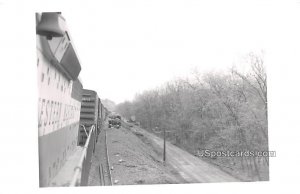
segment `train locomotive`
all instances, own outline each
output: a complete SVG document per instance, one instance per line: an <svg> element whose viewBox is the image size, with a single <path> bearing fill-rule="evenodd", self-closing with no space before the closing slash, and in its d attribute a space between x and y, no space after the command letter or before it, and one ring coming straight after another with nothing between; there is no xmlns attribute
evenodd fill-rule
<svg viewBox="0 0 300 194"><path fill-rule="evenodd" d="M81 65L76 52L65 21L60 12L46 12L42 13L36 13L36 27L38 90L39 95L38 104L38 136L39 158L39 173L40 187L59 186L70 184L74 172L67 172L64 178L69 180L57 181L63 169L75 154L82 155L90 129L95 128L94 137L94 142L87 144L93 146L93 152L95 144L107 114L107 110L102 104L100 99L95 91L84 89L79 75L81 71ZM89 171L89 168L82 165L90 165L90 161L80 164L79 168L83 169L87 169L79 178L80 185L86 185ZM84 160L91 160L88 157Z"/></svg>

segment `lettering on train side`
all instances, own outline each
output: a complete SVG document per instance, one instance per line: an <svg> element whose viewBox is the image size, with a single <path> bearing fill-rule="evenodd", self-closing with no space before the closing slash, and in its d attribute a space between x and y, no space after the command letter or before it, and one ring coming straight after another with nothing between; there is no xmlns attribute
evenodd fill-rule
<svg viewBox="0 0 300 194"><path fill-rule="evenodd" d="M80 109L76 106L80 106L80 104L77 105L65 104L56 101L43 99L39 99L38 120L38 126L39 128L53 125L58 124L57 127L63 127L61 126L67 124L73 119L79 119L78 114L79 114L78 110Z"/></svg>
<svg viewBox="0 0 300 194"><path fill-rule="evenodd" d="M62 107L62 103L60 101L59 105L59 109L58 120L58 123L61 116Z"/></svg>
<svg viewBox="0 0 300 194"><path fill-rule="evenodd" d="M52 118L52 114L53 116L52 112L53 108L53 103L55 102L51 101L51 105L50 108L51 106L50 111L49 124L50 126L51 122L53 124L51 121L53 120L51 120Z"/></svg>
<svg viewBox="0 0 300 194"><path fill-rule="evenodd" d="M45 99L39 99L40 104L39 106L39 110L38 115L39 115L38 119L39 117L38 121L38 125L39 129L42 125L43 118L42 120L42 118L44 113Z"/></svg>
<svg viewBox="0 0 300 194"><path fill-rule="evenodd" d="M46 118L44 124L44 126L47 126L49 115L50 114L49 111L50 106L49 108L50 104L50 102L51 101L47 100L46 107Z"/></svg>

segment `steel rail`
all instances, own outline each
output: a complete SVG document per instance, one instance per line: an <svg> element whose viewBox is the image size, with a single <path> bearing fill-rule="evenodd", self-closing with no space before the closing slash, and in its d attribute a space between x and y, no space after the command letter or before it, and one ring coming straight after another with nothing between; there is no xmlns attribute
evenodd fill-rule
<svg viewBox="0 0 300 194"><path fill-rule="evenodd" d="M106 160L107 164L108 172L110 183L111 186L113 186L112 176L111 175L111 171L109 159L108 153L107 142L107 138L106 131L104 131L105 133L105 142L106 156Z"/></svg>

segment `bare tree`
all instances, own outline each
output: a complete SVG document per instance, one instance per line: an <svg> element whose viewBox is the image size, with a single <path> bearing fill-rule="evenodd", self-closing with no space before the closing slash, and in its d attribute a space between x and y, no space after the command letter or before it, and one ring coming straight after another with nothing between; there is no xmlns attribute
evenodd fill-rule
<svg viewBox="0 0 300 194"><path fill-rule="evenodd" d="M132 102L128 102L118 105L117 110L122 111L124 115L136 115L136 120L140 122L144 128L150 131L155 127L163 128L173 132L167 136L168 140L185 149L190 152L195 153L198 149L229 150L268 150L267 121L267 79L264 64L263 55L251 53L246 57L247 64L249 68L247 72L243 72L233 67L229 73L201 74L195 70L193 79L179 79L168 82L158 89L150 90L138 95ZM254 158L247 157L229 158L210 160L212 162L218 162L218 165L229 167L237 171L242 170L249 175L249 179L254 180L264 180L264 175L261 171L262 165Z"/></svg>
<svg viewBox="0 0 300 194"><path fill-rule="evenodd" d="M244 74L240 72L234 68L232 68L232 73L238 76L239 77L249 85L257 94L261 100L261 101L264 105L265 115L267 119L268 114L267 111L268 106L267 95L267 77L265 68L264 64L264 60L262 54L260 55L253 53L249 53L249 54L246 59L249 64L251 65L251 69L252 71L250 73Z"/></svg>

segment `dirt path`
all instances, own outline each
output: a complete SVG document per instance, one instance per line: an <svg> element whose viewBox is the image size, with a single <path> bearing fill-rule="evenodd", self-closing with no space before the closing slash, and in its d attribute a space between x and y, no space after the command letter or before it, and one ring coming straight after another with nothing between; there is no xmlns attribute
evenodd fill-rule
<svg viewBox="0 0 300 194"><path fill-rule="evenodd" d="M111 169L111 173L114 185L123 185L146 184L162 184L181 183L184 181L179 174L175 172L172 168L166 166L160 161L160 157L147 142L143 141L137 136L129 130L122 127L118 129L112 128L107 130L107 141L108 151Z"/></svg>
<svg viewBox="0 0 300 194"><path fill-rule="evenodd" d="M168 142L166 143L167 151L167 163L177 170L180 175L189 183L212 182L227 182L240 181L225 172L210 164L206 162L175 146ZM133 130L138 133L140 133L151 140L162 150L163 148L163 140L160 138L138 127L134 127L130 130Z"/></svg>

